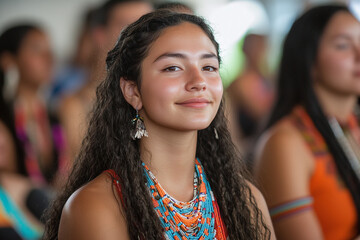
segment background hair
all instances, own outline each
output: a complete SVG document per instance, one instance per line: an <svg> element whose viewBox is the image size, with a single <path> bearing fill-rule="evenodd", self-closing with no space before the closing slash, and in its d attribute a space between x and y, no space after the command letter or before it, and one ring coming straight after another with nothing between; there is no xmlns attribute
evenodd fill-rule
<svg viewBox="0 0 360 240"><path fill-rule="evenodd" d="M284 42L283 51L278 81L278 90L277 99L269 121L268 127L270 127L283 117L289 114L296 105L303 105L316 127L323 137L334 159L340 175L350 191L356 206L358 216L360 216L360 181L351 167L350 163L336 138L320 105L313 88L313 80L311 74L312 69L315 63L320 39L327 25L332 17L339 12L346 12L350 14L349 10L345 6L339 5L328 5L312 8L296 20L292 26Z"/></svg>
<svg viewBox="0 0 360 240"><path fill-rule="evenodd" d="M1 34L0 39L0 58L5 53L9 53L16 56L21 46L24 39L27 35L30 32L35 30L40 31L42 31L37 26L28 24L21 24L23 25L19 25L11 27L6 30ZM4 80L4 68L3 70L0 64L0 83L3 84Z"/></svg>
<svg viewBox="0 0 360 240"><path fill-rule="evenodd" d="M144 239L163 239L164 231L154 209L151 197L147 194L146 180L141 163L138 141L133 141L130 135L132 127L131 120L135 114L135 110L125 100L120 89L119 81L121 77L134 81L141 87L141 63L146 56L152 44L167 27L175 26L185 22L189 22L200 27L213 43L218 53L219 48L208 25L200 17L184 14L179 14L168 11L157 11L145 15L125 29L122 33L114 49L109 52L107 59L108 76L100 85L97 90L97 99L86 137L83 142L80 154L75 162L65 189L49 210L44 239L56 239L57 237L62 208L71 194L80 187L93 179L107 169L114 169L121 178L121 186L124 199L127 225L131 239L136 239L140 236ZM227 129L224 114L223 103L221 103L218 113L209 127L198 132L197 155L200 159L207 175L214 194L218 202L222 218L229 234L229 239L264 239L270 237L270 232L263 220L261 211L257 207L255 200L244 177L246 173L243 169ZM214 127L216 127L219 137L218 141L214 135Z"/></svg>
<svg viewBox="0 0 360 240"><path fill-rule="evenodd" d="M91 26L98 26L98 25L102 26L106 26L108 23L111 13L112 9L116 6L120 4L128 3L141 2L149 3L150 4L148 1L144 0L106 0L95 12L95 14L91 22Z"/></svg>
<svg viewBox="0 0 360 240"><path fill-rule="evenodd" d="M160 10L161 9L165 9L173 11L180 11L184 10L189 12L190 13L194 13L194 10L189 6L183 3L179 2L164 2L166 3L162 3L158 5L157 5L156 9Z"/></svg>
<svg viewBox="0 0 360 240"><path fill-rule="evenodd" d="M25 162L25 153L23 148L22 145L17 137L12 112L10 108L9 104L7 104L2 94L4 81L0 81L0 120L5 126L10 133L13 142L15 147L16 155L16 165L17 167L16 172L20 174L26 176L28 175L26 171Z"/></svg>

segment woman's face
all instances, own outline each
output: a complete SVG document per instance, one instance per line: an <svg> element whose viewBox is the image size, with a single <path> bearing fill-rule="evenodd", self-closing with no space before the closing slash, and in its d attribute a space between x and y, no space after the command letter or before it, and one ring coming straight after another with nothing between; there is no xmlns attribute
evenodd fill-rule
<svg viewBox="0 0 360 240"><path fill-rule="evenodd" d="M48 82L51 78L53 63L52 54L49 41L47 37L44 33L37 30L31 30L25 37L22 42L20 48L16 57L16 61L18 69L19 69L20 79L31 85L38 86Z"/></svg>
<svg viewBox="0 0 360 240"><path fill-rule="evenodd" d="M143 61L142 66L142 72L141 87L140 91L143 108L141 109L140 114L144 118L147 129L155 126L169 128L176 130L184 131L199 130L208 127L217 113L222 96L223 90L222 82L219 73L219 62L215 46L201 28L191 23L186 22L179 25L168 28L164 30L156 41L152 45L147 56Z"/></svg>
<svg viewBox="0 0 360 240"><path fill-rule="evenodd" d="M324 31L319 43L319 47L316 61L313 70L314 82L316 86L333 93L346 96L351 95L360 95L360 23L350 14L346 12L339 12L332 17Z"/></svg>

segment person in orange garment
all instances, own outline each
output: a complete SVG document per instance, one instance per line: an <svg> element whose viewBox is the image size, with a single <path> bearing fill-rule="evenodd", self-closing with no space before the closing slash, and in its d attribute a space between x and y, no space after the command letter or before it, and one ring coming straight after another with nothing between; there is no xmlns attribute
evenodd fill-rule
<svg viewBox="0 0 360 240"><path fill-rule="evenodd" d="M344 5L327 5L313 8L307 11L294 22L285 40L279 75L277 100L270 118L269 127L258 144L255 174L260 183L271 214L278 239L345 240L359 238L360 220L360 132L357 100L360 93L360 23Z"/></svg>
<svg viewBox="0 0 360 240"><path fill-rule="evenodd" d="M97 100L88 131L66 187L49 210L44 239L72 240L77 239L99 240L132 239L207 239L275 239L269 213L261 193L250 183L230 137L224 116L223 89L219 69L219 47L208 25L198 16L164 10L146 14L123 31L114 49L109 52L107 59L108 76L97 89Z"/></svg>

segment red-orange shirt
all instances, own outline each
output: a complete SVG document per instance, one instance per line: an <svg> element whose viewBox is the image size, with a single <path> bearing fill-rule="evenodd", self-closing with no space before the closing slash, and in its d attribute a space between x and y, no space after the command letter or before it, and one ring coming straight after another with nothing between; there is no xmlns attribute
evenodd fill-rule
<svg viewBox="0 0 360 240"><path fill-rule="evenodd" d="M313 154L315 162L315 168L309 184L310 194L313 198L313 208L323 231L324 239L329 240L342 240L354 238L357 232L357 224L358 218L353 200L350 192L343 182L338 173L336 165L321 134L316 128L311 119L303 107L297 106L293 111L289 118L291 122L301 133L305 141ZM354 122L352 119L351 123L354 128ZM357 124L357 129L359 129Z"/></svg>

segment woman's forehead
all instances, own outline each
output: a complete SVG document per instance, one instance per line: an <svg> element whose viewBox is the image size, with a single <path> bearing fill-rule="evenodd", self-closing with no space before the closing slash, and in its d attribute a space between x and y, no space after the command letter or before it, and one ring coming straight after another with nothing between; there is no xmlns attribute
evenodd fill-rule
<svg viewBox="0 0 360 240"><path fill-rule="evenodd" d="M217 50L213 43L203 29L197 25L189 22L185 22L178 25L169 27L163 30L159 37L154 41L149 50L148 56L153 57L169 52L182 52L190 54L198 54L211 53L217 55Z"/></svg>

